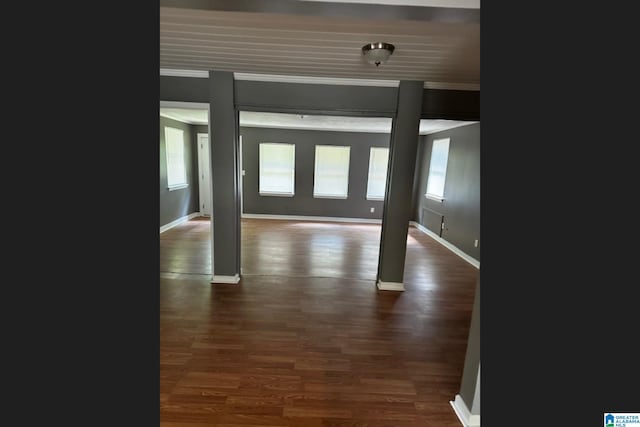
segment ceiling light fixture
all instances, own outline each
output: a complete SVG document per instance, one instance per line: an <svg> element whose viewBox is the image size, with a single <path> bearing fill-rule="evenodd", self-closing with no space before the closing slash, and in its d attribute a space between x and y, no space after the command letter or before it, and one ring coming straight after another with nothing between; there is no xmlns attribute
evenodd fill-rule
<svg viewBox="0 0 640 427"><path fill-rule="evenodd" d="M362 52L364 56L368 63L373 64L377 67L381 64L385 63L389 58L395 49L394 45L388 43L382 42L377 42L375 43L369 43L362 47Z"/></svg>

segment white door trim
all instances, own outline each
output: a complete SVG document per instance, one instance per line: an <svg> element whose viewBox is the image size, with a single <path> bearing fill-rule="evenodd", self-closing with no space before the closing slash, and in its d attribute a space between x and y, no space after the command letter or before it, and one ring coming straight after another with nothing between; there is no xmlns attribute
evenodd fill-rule
<svg viewBox="0 0 640 427"><path fill-rule="evenodd" d="M211 164L209 135L206 133L197 133L198 155L198 170L199 192L199 211L202 216L211 216L211 190L208 195L206 194L202 195L205 191L202 186L203 168L204 162L207 162L209 166L207 170L209 182L209 189L211 189ZM208 158L203 158L204 152L202 146L204 138L206 138L207 150L205 151L209 154ZM206 212L203 206L203 197L208 198L208 212Z"/></svg>
<svg viewBox="0 0 640 427"><path fill-rule="evenodd" d="M243 212L243 188L244 176L243 155L242 157L243 149L243 138L241 134L239 136L239 157L240 179L239 185L240 201L240 214L242 218Z"/></svg>

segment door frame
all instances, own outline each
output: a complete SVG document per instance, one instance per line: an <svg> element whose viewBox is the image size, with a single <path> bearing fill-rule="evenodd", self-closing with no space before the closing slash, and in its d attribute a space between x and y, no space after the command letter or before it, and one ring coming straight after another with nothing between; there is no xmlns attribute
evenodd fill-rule
<svg viewBox="0 0 640 427"><path fill-rule="evenodd" d="M212 175L211 170L211 159L210 155L211 151L211 146L208 133L196 133L197 142L198 146L198 181L202 174L201 166L203 161L208 162L209 166L208 170L209 180L209 190L211 190L211 179ZM201 216L212 216L211 197L211 191L209 191L209 214L205 213L202 206L201 200L202 194L202 187L199 180L199 211ZM209 155L209 159L203 159L202 156L203 155L201 145L203 136L207 141L207 148Z"/></svg>
<svg viewBox="0 0 640 427"><path fill-rule="evenodd" d="M239 156L240 183L239 187L240 199L240 217L241 219L244 212L243 207L243 188L244 178L245 172L243 164L243 158L242 154L243 152L243 143L242 136L243 135L239 134L239 148L238 153L239 151Z"/></svg>

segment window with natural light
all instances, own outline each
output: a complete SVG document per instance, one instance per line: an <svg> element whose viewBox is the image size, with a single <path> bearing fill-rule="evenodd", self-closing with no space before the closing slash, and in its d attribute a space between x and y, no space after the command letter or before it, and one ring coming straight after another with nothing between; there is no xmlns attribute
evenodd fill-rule
<svg viewBox="0 0 640 427"><path fill-rule="evenodd" d="M295 145L287 143L261 143L259 146L259 195L280 196L293 196L295 185Z"/></svg>
<svg viewBox="0 0 640 427"><path fill-rule="evenodd" d="M167 168L167 178L169 190L183 188L188 186L186 173L184 151L184 134L183 130L169 127L165 127L165 145Z"/></svg>
<svg viewBox="0 0 640 427"><path fill-rule="evenodd" d="M439 201L444 200L444 191L448 158L450 138L434 140L433 143L429 170L427 183L427 187L425 197Z"/></svg>
<svg viewBox="0 0 640 427"><path fill-rule="evenodd" d="M370 152L366 199L369 200L384 200L386 183L389 149L380 147L371 147Z"/></svg>
<svg viewBox="0 0 640 427"><path fill-rule="evenodd" d="M313 196L319 198L335 198L346 199L348 194L349 165L350 155L350 147L346 146L338 146L316 145L315 156L314 185L314 191Z"/></svg>

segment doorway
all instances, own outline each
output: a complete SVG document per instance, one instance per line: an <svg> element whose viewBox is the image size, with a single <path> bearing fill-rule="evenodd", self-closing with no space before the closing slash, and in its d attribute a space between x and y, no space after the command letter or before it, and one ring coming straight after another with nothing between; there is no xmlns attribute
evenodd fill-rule
<svg viewBox="0 0 640 427"><path fill-rule="evenodd" d="M353 278L376 281L379 254L381 225L386 185L386 175L392 118L338 116L248 111L240 110L239 117L242 207L241 234L241 271L243 275Z"/></svg>
<svg viewBox="0 0 640 427"><path fill-rule="evenodd" d="M210 144L208 134L198 133L197 135L198 153L198 169L199 191L199 208L201 216L211 216L211 185L210 154Z"/></svg>
<svg viewBox="0 0 640 427"><path fill-rule="evenodd" d="M212 182L210 127L209 120L210 116L209 103L169 101L160 100L160 116L180 123L180 128L184 130L185 167L190 171L188 175L188 187L182 190L185 194L180 199L174 192L172 201L179 204L184 216L161 231L161 273L165 274L201 275L211 277L214 256L211 246L211 235L213 223Z"/></svg>

